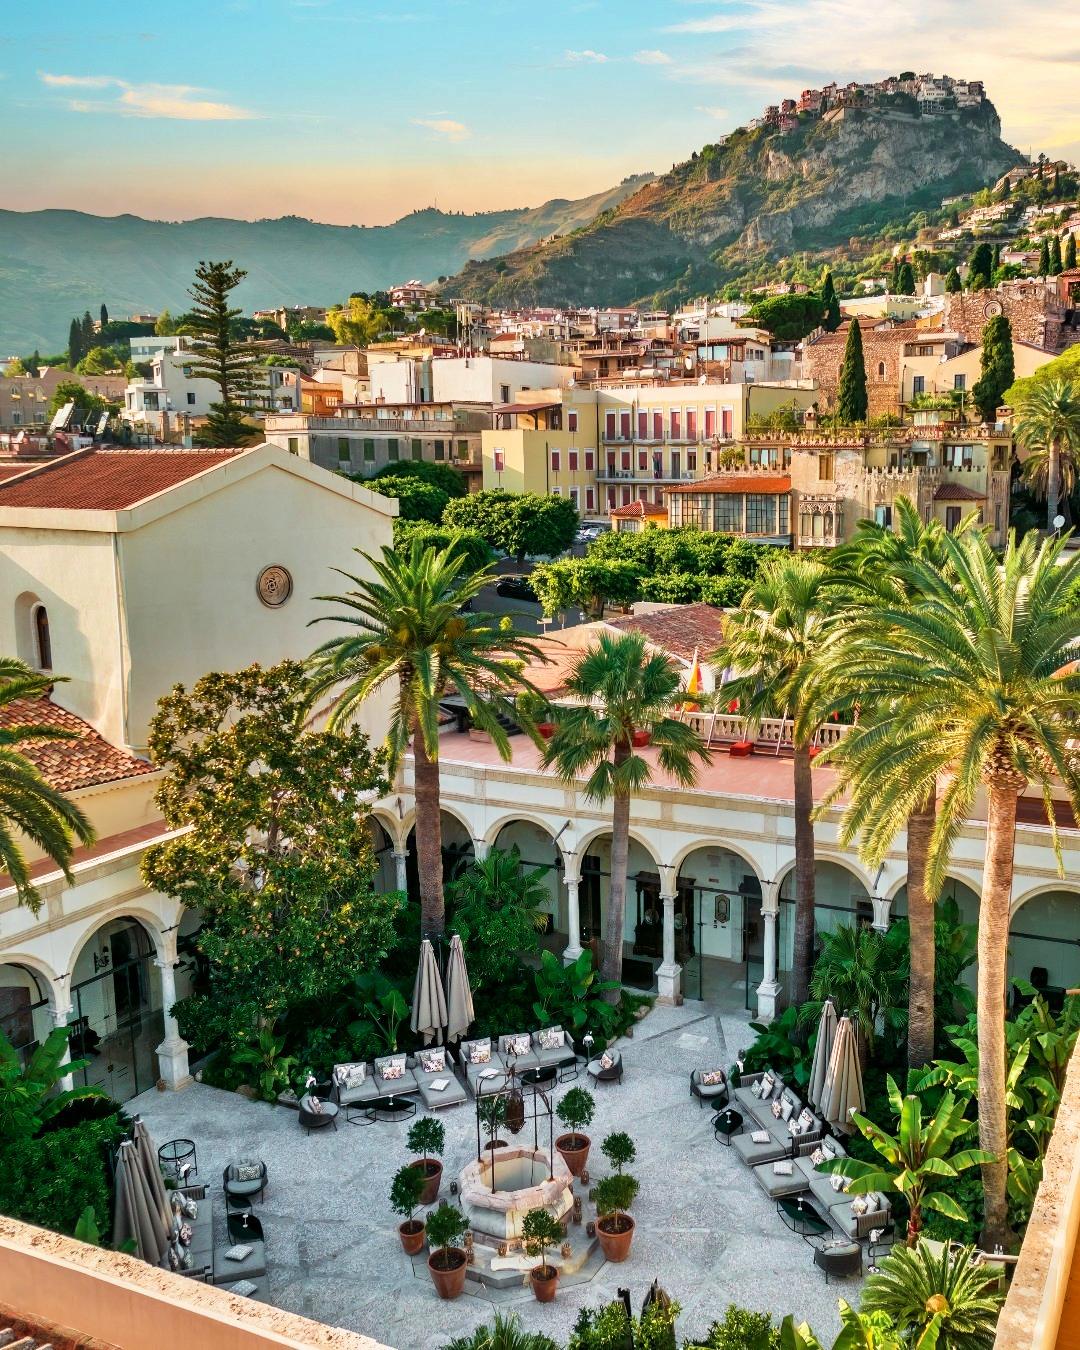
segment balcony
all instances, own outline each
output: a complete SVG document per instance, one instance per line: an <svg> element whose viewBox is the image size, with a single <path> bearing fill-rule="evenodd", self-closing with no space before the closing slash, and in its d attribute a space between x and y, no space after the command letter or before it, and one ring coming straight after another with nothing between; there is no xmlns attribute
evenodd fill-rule
<svg viewBox="0 0 1080 1350"><path fill-rule="evenodd" d="M597 483L638 483L642 485L660 483L679 483L697 480L699 475L698 471L684 471L676 474L663 470L659 472L651 469L645 470L601 468L596 471Z"/></svg>
<svg viewBox="0 0 1080 1350"><path fill-rule="evenodd" d="M469 429L464 428L451 419L411 418L364 418L340 416L323 416L311 414L269 416L266 420L268 430L281 431L325 431L340 434L351 431L360 432L377 432L418 435L425 434L448 437L469 434Z"/></svg>

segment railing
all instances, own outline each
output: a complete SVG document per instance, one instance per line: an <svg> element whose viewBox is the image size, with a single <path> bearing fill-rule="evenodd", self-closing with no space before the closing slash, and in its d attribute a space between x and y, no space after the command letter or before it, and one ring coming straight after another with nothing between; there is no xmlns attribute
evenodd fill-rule
<svg viewBox="0 0 1080 1350"><path fill-rule="evenodd" d="M738 714L701 711L682 714L708 745L754 739L758 745L789 750L793 748L792 735L793 724L791 718L766 718L762 720L753 737L748 736L746 719ZM837 743L845 737L851 728L847 724L828 723L820 727L814 739L814 745L823 748Z"/></svg>
<svg viewBox="0 0 1080 1350"><path fill-rule="evenodd" d="M371 431L442 435L447 436L468 434L469 430L479 430L462 427L452 419L418 419L360 418L340 416L322 416L310 414L268 416L266 420L268 429L279 431L327 431L340 433L346 431Z"/></svg>

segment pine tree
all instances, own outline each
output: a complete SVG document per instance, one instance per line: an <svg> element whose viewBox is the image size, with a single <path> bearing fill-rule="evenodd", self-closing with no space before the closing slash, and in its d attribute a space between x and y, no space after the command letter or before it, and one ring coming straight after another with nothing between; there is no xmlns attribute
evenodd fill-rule
<svg viewBox="0 0 1080 1350"><path fill-rule="evenodd" d="M999 201L1005 201L1011 196L1011 182L1007 174L1003 181L999 196Z"/></svg>
<svg viewBox="0 0 1080 1350"><path fill-rule="evenodd" d="M868 404L866 378L861 332L857 319L852 319L849 326L842 364L840 369L837 402L837 414L840 421L849 424L863 422L867 419Z"/></svg>
<svg viewBox="0 0 1080 1350"><path fill-rule="evenodd" d="M899 257L894 260L888 289L890 294L899 294L900 271L901 265Z"/></svg>
<svg viewBox="0 0 1080 1350"><path fill-rule="evenodd" d="M1077 254L1076 239L1074 234L1070 232L1067 236L1064 254L1064 262L1063 264L1065 269L1075 269L1077 265Z"/></svg>
<svg viewBox="0 0 1080 1350"><path fill-rule="evenodd" d="M1049 254L1049 275L1054 276L1060 275L1063 269L1060 242L1059 236L1054 235L1050 241Z"/></svg>
<svg viewBox="0 0 1080 1350"><path fill-rule="evenodd" d="M234 268L231 260L223 262L200 262L196 269L194 285L188 290L193 302L188 322L192 331L192 376L213 380L219 391L219 400L211 405L211 413L197 438L201 444L218 446L242 444L254 435L253 429L243 421L243 415L255 391L264 386L255 363L260 353L253 345L235 340L232 326L243 312L230 305L230 295L247 274L243 269Z"/></svg>
<svg viewBox="0 0 1080 1350"><path fill-rule="evenodd" d="M101 328L103 329L109 324L109 315L105 303L101 303L99 315Z"/></svg>
<svg viewBox="0 0 1080 1350"><path fill-rule="evenodd" d="M945 291L948 293L960 293L963 288L960 276L955 266L950 269L945 280Z"/></svg>
<svg viewBox="0 0 1080 1350"><path fill-rule="evenodd" d="M980 376L972 391L974 401L984 422L993 420L1004 393L1013 383L1015 376L1011 326L1009 320L1002 314L990 319L983 328Z"/></svg>
<svg viewBox="0 0 1080 1350"><path fill-rule="evenodd" d="M969 289L974 290L990 288L993 269L993 255L990 245L985 242L980 242L972 251L969 261L969 275L968 279Z"/></svg>
<svg viewBox="0 0 1080 1350"><path fill-rule="evenodd" d="M1050 275L1050 255L1048 239L1044 236L1041 243L1040 250L1040 256L1038 268L1038 276L1045 277Z"/></svg>
<svg viewBox="0 0 1080 1350"><path fill-rule="evenodd" d="M68 365L73 369L83 357L82 329L78 318L72 318L69 328L68 355Z"/></svg>
<svg viewBox="0 0 1080 1350"><path fill-rule="evenodd" d="M839 327L841 320L840 306L830 271L826 270L823 277L821 292L822 316L822 325L826 331L833 332Z"/></svg>
<svg viewBox="0 0 1080 1350"><path fill-rule="evenodd" d="M39 348L35 348L30 362L31 372L36 379L40 376L42 365Z"/></svg>
<svg viewBox="0 0 1080 1350"><path fill-rule="evenodd" d="M897 294L904 295L915 295L915 281L914 272L910 262L904 261L900 267L897 284Z"/></svg>

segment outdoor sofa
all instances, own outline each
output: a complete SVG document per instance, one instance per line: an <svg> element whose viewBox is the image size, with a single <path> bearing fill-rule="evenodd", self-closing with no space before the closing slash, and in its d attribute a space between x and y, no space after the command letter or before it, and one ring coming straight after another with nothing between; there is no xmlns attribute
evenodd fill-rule
<svg viewBox="0 0 1080 1350"><path fill-rule="evenodd" d="M820 1170L814 1156L820 1151L835 1158L848 1156L840 1140L829 1138L798 1143L796 1155L791 1161L792 1171L790 1176L775 1173L772 1162L753 1167L755 1177L767 1195L773 1200L808 1192L822 1213L841 1234L855 1241L868 1237L872 1230L888 1228L892 1221L891 1202L887 1196L879 1192L867 1197L868 1203L863 1214L856 1214L853 1207L854 1198L834 1187L831 1173Z"/></svg>
<svg viewBox="0 0 1080 1350"><path fill-rule="evenodd" d="M571 1037L560 1026L529 1033L513 1033L500 1036L494 1046L487 1040L462 1041L457 1056L458 1070L470 1095L475 1097L478 1092L497 1090L503 1087L511 1065L519 1071L540 1068L555 1068L575 1054ZM562 1044L556 1043L561 1032Z"/></svg>
<svg viewBox="0 0 1080 1350"><path fill-rule="evenodd" d="M418 1051L407 1063L415 1081L416 1087L426 1109L432 1111L465 1103L467 1099L466 1092L456 1076L454 1064L449 1051L442 1046Z"/></svg>
<svg viewBox="0 0 1080 1350"><path fill-rule="evenodd" d="M747 1165L753 1167L796 1157L800 1144L818 1141L826 1132L825 1122L808 1107L791 1088L785 1085L779 1075L765 1072L742 1075L740 1083L732 1095L732 1105L743 1117L743 1132L732 1140L732 1145ZM760 1095L753 1090L755 1084L765 1085L770 1082L772 1086L767 1094L759 1088ZM776 1115L773 1110L774 1102L779 1104L782 1114ZM768 1140L754 1139L755 1134L767 1134ZM792 1125L796 1125L798 1132L793 1131Z"/></svg>

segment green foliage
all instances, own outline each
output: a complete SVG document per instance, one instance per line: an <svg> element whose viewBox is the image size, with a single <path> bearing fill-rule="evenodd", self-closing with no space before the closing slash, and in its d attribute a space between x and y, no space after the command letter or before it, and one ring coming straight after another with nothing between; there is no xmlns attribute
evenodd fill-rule
<svg viewBox="0 0 1080 1350"><path fill-rule="evenodd" d="M729 1303L722 1321L713 1323L702 1342L688 1342L683 1350L780 1350L780 1329L773 1326L772 1319L768 1313L754 1312Z"/></svg>
<svg viewBox="0 0 1080 1350"><path fill-rule="evenodd" d="M954 294L962 292L963 288L962 282L957 268L954 265L949 271L945 280L945 289L946 293Z"/></svg>
<svg viewBox="0 0 1080 1350"><path fill-rule="evenodd" d="M258 348L236 339L233 325L243 312L230 304L231 294L247 275L243 269L234 268L231 261L198 263L189 293L193 302L191 311L184 317L192 338L190 372L192 377L208 379L218 387L219 397L198 437L201 445L240 445L251 436L252 428L243 429L242 411L265 380L257 365L263 354Z"/></svg>
<svg viewBox="0 0 1080 1350"><path fill-rule="evenodd" d="M958 905L953 898L938 901L935 910L935 986L934 990L935 1026L939 1032L973 1009L974 995L962 978L963 973L976 961L977 925L962 922ZM905 916L893 920L885 939L896 951L899 961L897 976L902 986L906 986L910 977L909 921Z"/></svg>
<svg viewBox="0 0 1080 1350"><path fill-rule="evenodd" d="M107 1099L107 1095L98 1088L87 1085L61 1091L58 1086L63 1077L87 1067L89 1060L67 1062L68 1032L63 1026L53 1028L45 1040L36 1047L25 1067L7 1035L0 1027L0 1138L11 1140L35 1136L46 1123L56 1119L72 1102L82 1099Z"/></svg>
<svg viewBox="0 0 1080 1350"><path fill-rule="evenodd" d="M410 1126L406 1140L408 1149L422 1157L425 1163L432 1157L441 1157L445 1147L445 1127L443 1122L431 1116L425 1116L418 1119Z"/></svg>
<svg viewBox="0 0 1080 1350"><path fill-rule="evenodd" d="M821 297L821 324L825 330L831 332L836 331L841 321L841 311L831 271L825 270L822 280Z"/></svg>
<svg viewBox="0 0 1080 1350"><path fill-rule="evenodd" d="M392 1180L389 1196L390 1206L393 1211L401 1216L404 1221L411 1221L421 1202L421 1196L425 1183L425 1178L419 1169L409 1163L398 1169Z"/></svg>
<svg viewBox="0 0 1080 1350"><path fill-rule="evenodd" d="M494 1138L500 1126L504 1123L506 1114L506 1099L501 1095L493 1094L479 1099L477 1109L480 1120L488 1133L489 1141Z"/></svg>
<svg viewBox="0 0 1080 1350"><path fill-rule="evenodd" d="M284 1037L278 1038L267 1028L262 1028L253 1044L238 1047L232 1050L231 1057L233 1063L239 1066L248 1066L255 1071L254 1085L263 1101L275 1102L280 1094L291 1086L296 1063L295 1058L284 1053L286 1043Z"/></svg>
<svg viewBox="0 0 1080 1350"><path fill-rule="evenodd" d="M951 1350L992 1350L997 1320L1004 1296L997 1287L1002 1272L987 1264L976 1264L972 1247L953 1252L946 1245L937 1256L922 1242L916 1248L898 1247L882 1260L880 1272L869 1277L860 1302L864 1312L881 1312L890 1318L906 1344L913 1344L935 1324L939 1337L930 1345L947 1346Z"/></svg>
<svg viewBox="0 0 1080 1350"><path fill-rule="evenodd" d="M460 935L469 957L470 979L475 989L509 983L520 975L522 959L531 957L539 948L539 937L547 925L544 907L550 895L542 880L551 868L525 868L516 845L510 850L491 849L485 858L471 863L446 889L449 928Z"/></svg>
<svg viewBox="0 0 1080 1350"><path fill-rule="evenodd" d="M395 1053L398 1049L398 1035L401 1024L408 1016L408 1005L400 990L377 969L366 971L357 976L354 983L353 1000L363 1014L349 1025L350 1034L359 1040L373 1034L379 1039L381 1053Z"/></svg>
<svg viewBox="0 0 1080 1350"><path fill-rule="evenodd" d="M618 1003L608 1001L620 987L618 981L600 981L593 966L592 952L587 947L571 962L565 963L548 950L541 951L539 964L534 972L535 998L530 1009L540 1026L562 1026L570 1037L580 1040L587 1031L593 1034L598 1048L624 1031L633 1019L633 1009L640 1002L624 992Z"/></svg>
<svg viewBox="0 0 1080 1350"><path fill-rule="evenodd" d="M1040 255L1037 275L1041 277L1050 276L1051 260L1049 242L1046 236L1043 236L1040 246Z"/></svg>
<svg viewBox="0 0 1080 1350"><path fill-rule="evenodd" d="M516 1313L504 1315L496 1311L491 1324L482 1325L467 1336L458 1337L446 1343L442 1350L562 1350L557 1343L543 1333L524 1330Z"/></svg>
<svg viewBox="0 0 1080 1350"><path fill-rule="evenodd" d="M568 1344L568 1350L634 1350L634 1327L621 1301L615 1301L598 1309L581 1308Z"/></svg>
<svg viewBox="0 0 1080 1350"><path fill-rule="evenodd" d="M636 1178L628 1173L620 1172L601 1179L597 1184L595 1190L595 1199L598 1214L602 1217L612 1216L617 1223L632 1206L640 1188L640 1184Z"/></svg>
<svg viewBox="0 0 1080 1350"><path fill-rule="evenodd" d="M304 667L293 661L274 666L206 675L189 691L179 685L161 701L148 737L154 762L167 771L156 800L169 827L182 833L146 852L142 873L148 885L200 909L203 920L196 946L209 963L209 990L192 998L219 1011L218 1035L227 1042L246 1026L245 1041L301 1000L327 998L385 955L394 941L393 918L401 897L374 893L375 864L364 799L386 787L384 762L357 728L318 732L307 725L308 689Z"/></svg>
<svg viewBox="0 0 1080 1350"><path fill-rule="evenodd" d="M626 604L640 598L644 579L641 569L636 563L624 560L606 560L588 556L538 564L528 578L547 616L561 615L572 608L579 608L591 619L601 618L607 603Z"/></svg>
<svg viewBox="0 0 1080 1350"><path fill-rule="evenodd" d="M522 563L531 555L553 556L564 552L573 542L579 523L578 512L568 497L529 493L516 494L498 490L484 490L449 502L443 514L443 525L452 529L476 530L493 547L515 557Z"/></svg>
<svg viewBox="0 0 1080 1350"><path fill-rule="evenodd" d="M848 1014L854 1019L859 1036L873 1059L879 1025L893 1046L903 1037L907 1023L907 985L902 967L903 952L898 942L872 928L844 924L833 931L820 933L821 951L817 958L810 984L811 1001L800 1008L800 1021L815 1023L819 1020L825 1000L831 997L841 1015Z"/></svg>
<svg viewBox="0 0 1080 1350"><path fill-rule="evenodd" d="M751 1022L750 1027L756 1034L756 1039L742 1054L743 1072L747 1074L760 1072L772 1067L787 1083L793 1083L804 1087L809 1081L813 1050L799 1033L799 1009L789 1005L779 1016L768 1023Z"/></svg>
<svg viewBox="0 0 1080 1350"><path fill-rule="evenodd" d="M117 1114L85 1121L68 1128L59 1128L34 1136L10 1135L0 1128L0 1214L72 1236L88 1206L100 1217L112 1215L112 1196L105 1160L109 1152L115 1151L126 1132L124 1118Z"/></svg>
<svg viewBox="0 0 1080 1350"><path fill-rule="evenodd" d="M1017 379L1003 395L1003 401L1018 411L1038 388L1051 386L1060 382L1080 383L1080 344L1073 344L1060 355L1039 368L1034 374Z"/></svg>
<svg viewBox="0 0 1080 1350"><path fill-rule="evenodd" d="M556 1106L555 1111L559 1119L575 1139L590 1125L595 1113L595 1098L585 1089L578 1086L569 1089ZM581 1146L575 1143L574 1147Z"/></svg>
<svg viewBox="0 0 1080 1350"><path fill-rule="evenodd" d="M745 319L772 332L778 339L794 341L800 340L823 324L824 307L822 298L812 292L781 295L755 301Z"/></svg>
<svg viewBox="0 0 1080 1350"><path fill-rule="evenodd" d="M563 1234L562 1225L544 1208L537 1207L528 1211L524 1217L521 1231L526 1253L531 1257L539 1257L546 1275L549 1270L547 1263L547 1250L561 1242Z"/></svg>
<svg viewBox="0 0 1080 1350"><path fill-rule="evenodd" d="M898 295L915 295L915 279L913 270L910 262L904 260L899 267L897 277L895 290Z"/></svg>
<svg viewBox="0 0 1080 1350"><path fill-rule="evenodd" d="M354 476L354 481L361 482L375 492L398 500L401 517L411 521L424 521L436 525L442 518L443 512L450 498L446 492L434 484L412 477L388 476L366 480L359 476Z"/></svg>
<svg viewBox="0 0 1080 1350"><path fill-rule="evenodd" d="M327 324L331 329L338 344L367 347L384 335L393 332L394 318L388 307L381 307L366 296L357 293L350 296L345 305L335 305L327 312Z"/></svg>
<svg viewBox="0 0 1080 1350"><path fill-rule="evenodd" d="M418 540L422 548L431 548L439 552L451 548L465 554L465 571L469 573L483 571L489 568L495 557L494 551L484 538L476 531L452 530L423 521L407 520L399 515L393 522L394 549L405 555L410 551L414 540Z"/></svg>
<svg viewBox="0 0 1080 1350"><path fill-rule="evenodd" d="M101 346L95 346L80 360L76 368L79 374L88 375L99 375L109 373L122 373L123 363L112 348Z"/></svg>
<svg viewBox="0 0 1080 1350"><path fill-rule="evenodd" d="M98 414L109 409L111 405L98 395L93 394L80 383L73 380L60 381L55 388L46 409L46 420L51 420L55 413L68 403L72 401L81 414Z"/></svg>
<svg viewBox="0 0 1080 1350"><path fill-rule="evenodd" d="M867 416L868 404L864 358L860 326L857 319L851 319L849 325L844 353L839 373L836 411L839 419L848 424L864 422Z"/></svg>
<svg viewBox="0 0 1080 1350"><path fill-rule="evenodd" d="M605 1137L601 1144L601 1151L620 1175L625 1167L636 1160L636 1148L630 1136L624 1132L612 1132Z"/></svg>
<svg viewBox="0 0 1080 1350"><path fill-rule="evenodd" d="M413 478L438 488L450 499L467 496L467 488L464 476L450 464L421 460L403 460L385 465L376 472L370 482L374 483L384 478ZM354 481L365 481L358 478Z"/></svg>
<svg viewBox="0 0 1080 1350"><path fill-rule="evenodd" d="M439 1204L438 1208L428 1214L426 1224L428 1240L432 1249L445 1256L446 1250L460 1241L468 1227L467 1218L460 1209L444 1200Z"/></svg>
<svg viewBox="0 0 1080 1350"><path fill-rule="evenodd" d="M973 399L984 421L992 421L1005 392L1012 386L1015 376L1011 326L1007 317L999 315L989 319L983 329L980 368L980 377L973 389Z"/></svg>
<svg viewBox="0 0 1080 1350"><path fill-rule="evenodd" d="M969 260L968 287L972 290L988 289L990 285L993 268L993 253L990 244L984 241L976 244L972 251Z"/></svg>

